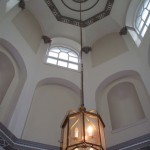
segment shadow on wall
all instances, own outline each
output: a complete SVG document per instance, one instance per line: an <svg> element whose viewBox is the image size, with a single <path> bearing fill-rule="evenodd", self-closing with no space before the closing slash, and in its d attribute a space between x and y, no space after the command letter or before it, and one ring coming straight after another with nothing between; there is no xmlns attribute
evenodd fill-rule
<svg viewBox="0 0 150 150"><path fill-rule="evenodd" d="M3 97L0 97L1 99L0 112L0 121L6 126L8 126L10 120L20 95L22 89L27 77L27 73L26 68L24 62L22 58L18 52L12 44L5 40L0 38L0 54L3 58L2 60L1 58L0 69L0 79L2 84L0 84L0 88L2 93L3 93ZM6 77L10 79L8 81L4 80L4 77L6 80ZM9 64L10 65L6 65L6 60ZM4 67L6 68L3 68Z"/></svg>
<svg viewBox="0 0 150 150"><path fill-rule="evenodd" d="M28 140L42 143L56 146L60 146L60 143L58 142L60 139L61 132L61 128L60 127L66 114L68 110L72 110L76 109L77 110L80 105L80 91L79 87L78 87L71 82L63 79L57 78L48 78L39 82L35 90L32 102L30 109L24 129L22 138Z"/></svg>
<svg viewBox="0 0 150 150"><path fill-rule="evenodd" d="M120 33L113 33L109 34L98 40L93 44L92 49L91 55L92 61L92 66L94 67L99 65L116 57L126 52L127 50L128 52L128 49L123 39L119 34Z"/></svg>
<svg viewBox="0 0 150 150"><path fill-rule="evenodd" d="M6 93L14 77L15 71L12 63L8 57L7 55L6 55L2 52L0 52L0 105L2 101L3 100Z"/></svg>
<svg viewBox="0 0 150 150"><path fill-rule="evenodd" d="M149 99L149 97L144 85L140 76L137 72L133 71L123 71L112 75L103 81L103 82L98 88L96 92L96 99L97 109L100 114L101 114L104 121L108 126L107 127L110 131L123 129L127 128L127 127L139 122L144 119L145 119L145 113L143 108L141 104L144 101Z"/></svg>
<svg viewBox="0 0 150 150"><path fill-rule="evenodd" d="M140 120L145 118L145 115L142 108L137 92L134 86L134 83L126 81L125 82L120 80L120 83L116 81L116 84L112 86L108 93L107 97L109 110L110 114L111 123L112 127L112 130L118 129L129 125L139 121Z"/></svg>
<svg viewBox="0 0 150 150"><path fill-rule="evenodd" d="M150 47L149 45L148 57L148 62L150 68Z"/></svg>
<svg viewBox="0 0 150 150"><path fill-rule="evenodd" d="M37 53L39 49L41 41L42 34L42 30L40 25L34 16L29 10L25 9L22 11L19 12L21 13L18 13L12 21L15 26L18 30L22 36L31 48L35 54L36 53Z"/></svg>

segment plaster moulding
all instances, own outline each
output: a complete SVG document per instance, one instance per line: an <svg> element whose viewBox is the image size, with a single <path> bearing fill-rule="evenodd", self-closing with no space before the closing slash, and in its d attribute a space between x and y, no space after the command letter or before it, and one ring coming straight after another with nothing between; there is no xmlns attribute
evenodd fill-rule
<svg viewBox="0 0 150 150"><path fill-rule="evenodd" d="M45 1L49 8L50 9L57 20L58 21L65 23L70 24L77 26L80 26L80 20L72 18L67 16L63 16L60 12L57 7L54 3L54 0L45 0ZM86 27L104 18L110 14L114 1L115 0L107 0L106 6L105 7L103 11L101 11L93 16L87 19L82 21L81 24L82 27ZM85 0L84 3L86 2Z"/></svg>

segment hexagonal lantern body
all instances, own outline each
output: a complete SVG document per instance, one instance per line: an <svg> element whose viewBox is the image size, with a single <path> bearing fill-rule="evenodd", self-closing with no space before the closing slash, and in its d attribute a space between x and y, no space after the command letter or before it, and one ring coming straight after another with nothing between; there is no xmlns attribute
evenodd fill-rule
<svg viewBox="0 0 150 150"><path fill-rule="evenodd" d="M104 128L105 126L99 114L95 111L86 111L85 107L81 107L78 112L73 112L68 114L62 126L62 131L63 135L62 136L63 140L62 145L62 150L106 150L105 141Z"/></svg>

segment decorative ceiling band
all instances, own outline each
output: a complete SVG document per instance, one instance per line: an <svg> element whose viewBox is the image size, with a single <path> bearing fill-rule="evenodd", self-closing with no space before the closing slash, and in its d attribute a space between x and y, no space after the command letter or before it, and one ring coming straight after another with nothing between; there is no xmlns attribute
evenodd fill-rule
<svg viewBox="0 0 150 150"><path fill-rule="evenodd" d="M89 0L81 0L81 3L87 2ZM74 2L79 3L80 3L80 0L73 0Z"/></svg>
<svg viewBox="0 0 150 150"><path fill-rule="evenodd" d="M58 21L69 24L77 26L81 26L80 25L83 27L86 27L104 18L110 14L114 1L115 0L107 0L107 3L104 10L89 18L85 20L83 20L80 24L80 20L65 16L61 15L61 14L54 3L53 0L45 0L46 3L49 8L57 20ZM77 1L79 0L75 0Z"/></svg>
<svg viewBox="0 0 150 150"><path fill-rule="evenodd" d="M88 8L83 10L82 9L81 12L84 12L90 10L96 6L99 1L100 0L96 0L94 4ZM81 11L80 10L74 9L70 7L66 4L64 0L61 0L64 5L69 9L73 11L79 12ZM78 3L80 3L79 1ZM92 0L92 1L93 1L94 0Z"/></svg>

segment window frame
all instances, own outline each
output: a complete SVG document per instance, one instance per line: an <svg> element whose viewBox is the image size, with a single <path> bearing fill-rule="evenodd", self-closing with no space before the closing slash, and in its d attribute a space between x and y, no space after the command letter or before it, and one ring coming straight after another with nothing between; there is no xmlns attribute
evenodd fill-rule
<svg viewBox="0 0 150 150"><path fill-rule="evenodd" d="M76 50L73 48L67 46L61 45L52 45L54 46L50 46L47 50L45 58L45 62L46 64L58 67L60 67L66 69L64 68L71 70L77 71L81 71L81 64L80 53ZM61 52L63 52L67 54L68 55L68 59L65 59L59 58ZM57 61L56 64L51 63L47 62L47 60L48 58L53 59L55 59ZM63 62L67 63L67 64L66 68L65 66L58 65L59 60L60 61L64 61ZM50 51L57 54L59 55L57 57L49 56ZM74 69L70 67L69 69L69 64L77 65L78 67L78 69ZM78 62L74 62L69 60L70 57L75 58L79 59L78 60ZM69 53L72 52L76 54L77 56L78 57L70 56ZM54 48L58 48L60 51L60 52L57 53L53 51ZM68 50L68 52L65 52L60 50L62 49L66 49L66 51Z"/></svg>
<svg viewBox="0 0 150 150"><path fill-rule="evenodd" d="M141 41L144 37L150 25L150 24L148 25L147 26L147 22L150 16L150 10L147 9L150 4L150 0L149 1L146 7L147 8L144 8L144 4L146 0L143 0L143 2L142 0L137 8L136 13L134 19L134 25L133 23L137 36L138 34L138 36ZM142 15L145 9L149 12L148 13L147 16L145 20L142 18ZM139 31L139 27L142 21L143 21L143 25ZM143 32L145 27L147 27L147 28L145 32L143 36L142 33ZM137 25L138 19L140 16L140 20L138 26L137 28ZM140 15L140 10L142 12ZM143 7L143 11L142 9Z"/></svg>

